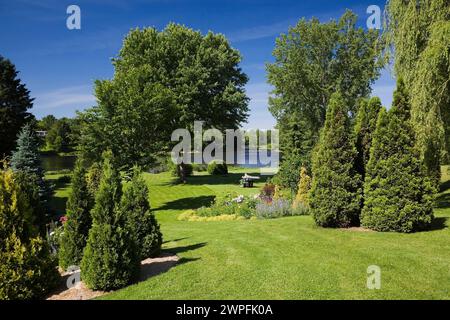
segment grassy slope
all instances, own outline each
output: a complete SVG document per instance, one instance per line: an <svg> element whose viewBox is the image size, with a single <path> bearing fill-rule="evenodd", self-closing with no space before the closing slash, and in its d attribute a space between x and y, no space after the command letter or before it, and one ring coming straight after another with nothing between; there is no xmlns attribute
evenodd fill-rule
<svg viewBox="0 0 450 320"><path fill-rule="evenodd" d="M163 231L165 242L163 247L165 251L177 253L181 258L181 262L167 272L103 297L107 299L338 299L422 298L448 299L450 295L450 209L437 208L435 230L408 235L402 234L323 229L315 227L312 218L308 216L283 218L274 220L217 222L180 222L175 217L184 210L208 204L214 195L229 191L256 193L257 189L241 189L238 185L240 174L234 174L226 178L211 179L207 176L192 177L187 185L173 185L169 176L164 173L155 175L145 175L150 187L151 202ZM366 288L367 267L374 264L380 266L382 271L382 289L373 291ZM438 206L449 207L450 190L438 198Z"/></svg>

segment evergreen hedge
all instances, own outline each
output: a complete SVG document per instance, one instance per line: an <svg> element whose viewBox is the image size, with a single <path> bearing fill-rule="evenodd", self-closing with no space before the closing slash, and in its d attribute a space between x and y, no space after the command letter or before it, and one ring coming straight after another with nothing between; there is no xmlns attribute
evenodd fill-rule
<svg viewBox="0 0 450 320"><path fill-rule="evenodd" d="M416 146L415 135L410 119L410 111L409 98L402 80L400 79L397 85L392 108L387 112L383 109L379 115L370 153L370 158L366 170L366 176L364 188L365 199L361 222L363 226L379 231L411 232L425 229L430 226L433 218L433 202L435 190L432 180L427 176L424 166L420 159L420 154Z"/></svg>

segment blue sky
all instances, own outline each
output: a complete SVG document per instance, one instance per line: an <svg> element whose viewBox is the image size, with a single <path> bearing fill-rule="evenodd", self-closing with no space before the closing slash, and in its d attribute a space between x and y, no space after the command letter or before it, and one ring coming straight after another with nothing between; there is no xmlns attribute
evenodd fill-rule
<svg viewBox="0 0 450 320"><path fill-rule="evenodd" d="M243 56L241 67L250 79L246 89L250 99L251 115L245 128L270 128L276 123L267 109L267 100L271 88L266 82L265 63L273 61L272 52L276 38L303 17L310 18L314 16L324 21L339 17L348 7L358 14L360 25L365 27L368 16L366 12L367 6L375 4L383 8L386 1L374 0L326 0L298 1L276 0L132 0L127 1L111 0L68 1L56 0L0 0L0 54L10 59L20 72L20 77L27 86L35 100L32 112L39 118L51 113L58 117L75 115L75 110L81 110L96 104L93 94L93 80L112 78L113 68L110 61L117 53L124 37L131 28L151 26L161 29L169 22L177 22L205 33L209 30L224 34L230 39L232 46L239 50ZM389 72L385 70L374 86L373 95L379 95L386 107L391 104L394 81ZM81 7L81 30L67 30L66 25L66 9L71 3Z"/></svg>

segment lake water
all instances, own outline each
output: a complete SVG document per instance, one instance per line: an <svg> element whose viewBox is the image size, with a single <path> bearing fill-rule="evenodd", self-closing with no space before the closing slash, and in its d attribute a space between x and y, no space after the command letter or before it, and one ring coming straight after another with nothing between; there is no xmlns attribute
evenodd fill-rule
<svg viewBox="0 0 450 320"><path fill-rule="evenodd" d="M50 154L52 155L43 154L45 155L41 155L42 166L45 171L51 171L68 170L72 170L74 166L76 160L76 156L60 156L56 154Z"/></svg>
<svg viewBox="0 0 450 320"><path fill-rule="evenodd" d="M76 156L60 156L56 154L41 154L42 166L45 171L72 170L74 166L76 160ZM239 164L238 163L236 154L234 163L237 167L248 168L263 168L269 166L259 156L257 151L253 151L245 150L245 160L239 161L243 163ZM279 152L277 151L272 152L271 150L263 150L260 152L264 155L267 151L267 157L274 159L278 156L279 158ZM250 159L257 159L256 163L250 163Z"/></svg>

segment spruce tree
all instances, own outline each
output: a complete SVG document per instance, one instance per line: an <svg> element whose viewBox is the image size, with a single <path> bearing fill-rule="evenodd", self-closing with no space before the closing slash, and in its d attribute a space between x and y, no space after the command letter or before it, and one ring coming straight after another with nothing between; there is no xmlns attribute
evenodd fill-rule
<svg viewBox="0 0 450 320"><path fill-rule="evenodd" d="M86 177L86 170L81 160L78 160L75 166L72 177L72 189L67 204L67 220L64 225L64 231L61 237L60 241L59 262L61 267L65 269L70 266L79 266L81 262L83 251L86 245L88 234L92 224L92 220L90 212L93 205L93 200L89 192Z"/></svg>
<svg viewBox="0 0 450 320"><path fill-rule="evenodd" d="M415 135L410 119L410 106L409 99L403 80L399 79L392 107L388 113L383 109L379 116L368 163L364 189L365 189L365 203L362 212L362 222L363 226L379 231L411 232L424 229L430 226L433 218L433 200L435 190L431 179L427 176L426 171L420 159L420 152L416 146Z"/></svg>
<svg viewBox="0 0 450 320"><path fill-rule="evenodd" d="M44 172L41 166L41 161L39 153L39 141L31 124L26 124L21 131L17 140L17 148L13 153L11 159L11 168L16 174L16 179L26 194L33 209L34 223L38 225L40 232L44 236L46 232L46 224L50 221L48 204L51 193L50 188L44 177Z"/></svg>
<svg viewBox="0 0 450 320"><path fill-rule="evenodd" d="M125 190L122 199L122 210L127 217L128 229L132 231L133 237L138 249L141 260L158 255L160 251L162 243L162 235L160 231L160 228L154 215L150 210L150 204L148 196L149 190L143 178L140 169L134 168L133 176L131 181Z"/></svg>
<svg viewBox="0 0 450 320"><path fill-rule="evenodd" d="M33 211L25 193L15 180L15 175L11 169L0 169L0 280L0 299L37 299L42 298L58 284L59 278L56 260L51 254L47 242L39 234L32 222Z"/></svg>
<svg viewBox="0 0 450 320"><path fill-rule="evenodd" d="M328 108L324 127L321 132L320 138L313 155L313 161L312 168L313 178L310 196L310 205L316 224L325 227L348 227L358 225L362 198L360 177L355 168L355 158L357 154L353 136L351 131L348 110L340 92L332 95Z"/></svg>
<svg viewBox="0 0 450 320"><path fill-rule="evenodd" d="M88 287L94 290L108 290L120 288L132 282L138 275L140 262L131 231L127 229L126 217L120 207L122 191L120 174L116 168L111 152L104 153L104 160L102 177L92 213L93 222L84 251L81 266L82 278Z"/></svg>
<svg viewBox="0 0 450 320"><path fill-rule="evenodd" d="M17 78L18 73L11 62L0 55L0 159L10 155L16 144L16 138L24 124L28 123L34 117L26 111L32 107L33 103L33 99L29 97L29 92L19 78Z"/></svg>
<svg viewBox="0 0 450 320"><path fill-rule="evenodd" d="M356 142L356 146L358 153L356 161L357 170L362 175L362 181L364 181L365 175L365 169L369 160L371 146L372 142L373 134L375 130L379 113L382 107L381 101L378 97L374 97L369 100L365 99L361 101L357 114L355 126Z"/></svg>

